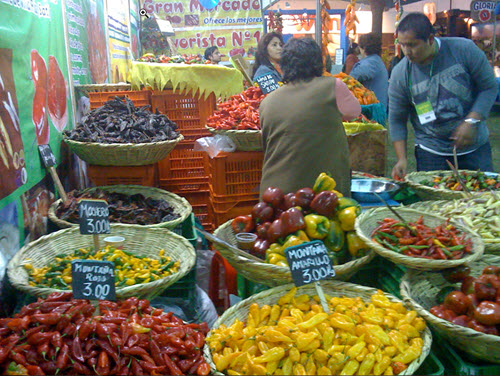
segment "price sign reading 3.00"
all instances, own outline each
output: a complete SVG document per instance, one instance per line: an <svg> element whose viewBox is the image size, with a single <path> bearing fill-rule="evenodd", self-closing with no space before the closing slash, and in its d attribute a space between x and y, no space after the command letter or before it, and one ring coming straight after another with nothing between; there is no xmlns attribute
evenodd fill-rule
<svg viewBox="0 0 500 376"><path fill-rule="evenodd" d="M75 299L106 300L115 300L115 280L114 263L109 261L79 260L74 260L72 263L72 285L73 295Z"/></svg>
<svg viewBox="0 0 500 376"><path fill-rule="evenodd" d="M80 234L106 234L110 233L109 213L107 201L103 200L81 200L79 203L79 212Z"/></svg>
<svg viewBox="0 0 500 376"><path fill-rule="evenodd" d="M296 246L290 247L285 250L285 254L291 271L294 284L298 287L303 285L334 277L335 273L330 259L328 256L327 250L323 242L317 240L305 243Z"/></svg>

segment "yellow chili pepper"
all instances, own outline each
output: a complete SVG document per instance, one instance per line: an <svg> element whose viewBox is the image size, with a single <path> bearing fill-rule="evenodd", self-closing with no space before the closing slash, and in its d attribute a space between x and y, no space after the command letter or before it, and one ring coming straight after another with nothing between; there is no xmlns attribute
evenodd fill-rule
<svg viewBox="0 0 500 376"><path fill-rule="evenodd" d="M329 368L325 366L321 366L323 367L318 368L317 373L317 375L323 375L321 376L331 375L331 372Z"/></svg>
<svg viewBox="0 0 500 376"><path fill-rule="evenodd" d="M281 347L274 347L263 353L264 354L260 356L253 359L253 362L258 363L265 363L273 361L278 361L282 359L285 355L285 350Z"/></svg>
<svg viewBox="0 0 500 376"><path fill-rule="evenodd" d="M346 355L350 357L352 360L352 358L356 358L361 352L366 345L367 344L363 341L362 341L358 343L357 343L350 348L347 352Z"/></svg>
<svg viewBox="0 0 500 376"><path fill-rule="evenodd" d="M310 353L314 352L317 349L321 346L321 341L320 343L319 339L314 339L313 341L302 349L303 352Z"/></svg>
<svg viewBox="0 0 500 376"><path fill-rule="evenodd" d="M215 362L216 369L221 372L227 369L232 361L238 356L241 354L239 353L231 353L233 354L229 354L218 357L218 358Z"/></svg>
<svg viewBox="0 0 500 376"><path fill-rule="evenodd" d="M313 357L309 357L305 367L307 376L308 375L316 375L316 372L317 368L315 363Z"/></svg>
<svg viewBox="0 0 500 376"><path fill-rule="evenodd" d="M327 320L329 316L328 314L323 312L324 313L318 313L316 314L308 320L297 325L300 329L305 330L309 329Z"/></svg>
<svg viewBox="0 0 500 376"><path fill-rule="evenodd" d="M300 351L308 346L314 340L318 337L318 334L313 332L303 333L298 332L300 333L294 333L295 338L297 347Z"/></svg>
<svg viewBox="0 0 500 376"><path fill-rule="evenodd" d="M364 347L357 357L355 359L359 362L361 363L365 357L369 352L367 348L368 347Z"/></svg>
<svg viewBox="0 0 500 376"><path fill-rule="evenodd" d="M402 333L408 337L411 338L415 337L419 337L420 335L417 329L411 325L406 323L399 325L397 329Z"/></svg>
<svg viewBox="0 0 500 376"><path fill-rule="evenodd" d="M386 346L383 351L384 351L385 354L392 358L397 352L398 351L396 347L394 346Z"/></svg>
<svg viewBox="0 0 500 376"><path fill-rule="evenodd" d="M354 329L355 325L352 321L347 321L342 317L338 315L340 314L335 313L331 315L330 316L330 324L335 328L342 329L347 331L351 331Z"/></svg>
<svg viewBox="0 0 500 376"><path fill-rule="evenodd" d="M260 321L260 316L259 305L256 303L252 303L249 308L249 317L250 315L252 316L256 327L259 325Z"/></svg>
<svg viewBox="0 0 500 376"><path fill-rule="evenodd" d="M268 328L265 332L264 339L269 341L272 342L283 342L292 343L295 341L277 330L270 328Z"/></svg>
<svg viewBox="0 0 500 376"><path fill-rule="evenodd" d="M350 359L345 365L340 373L340 375L354 375L358 369L360 365L359 362L353 359Z"/></svg>
<svg viewBox="0 0 500 376"><path fill-rule="evenodd" d="M305 375L307 374L304 366L303 365L299 363L300 364L295 364L292 369L292 375L296 376L301 375Z"/></svg>
<svg viewBox="0 0 500 376"><path fill-rule="evenodd" d="M316 360L320 363L326 365L328 360L330 357L330 355L323 349L316 349L313 354L315 360Z"/></svg>
<svg viewBox="0 0 500 376"><path fill-rule="evenodd" d="M290 375L292 374L293 364L296 363L289 358L291 357L287 357L283 363L282 370L284 375Z"/></svg>
<svg viewBox="0 0 500 376"><path fill-rule="evenodd" d="M139 334L142 333L147 333L151 331L151 328L148 328L141 325L137 323L131 323L129 324L132 329L133 333Z"/></svg>
<svg viewBox="0 0 500 376"><path fill-rule="evenodd" d="M370 353L365 356L365 357L361 363L358 372L359 375L370 375L375 363L375 358L374 354Z"/></svg>
<svg viewBox="0 0 500 376"><path fill-rule="evenodd" d="M394 330L392 330L387 334L390 340L391 345L395 346L400 352L405 352L408 347L409 347L407 343L407 337L403 334L401 332Z"/></svg>
<svg viewBox="0 0 500 376"><path fill-rule="evenodd" d="M325 329L322 340L323 342L323 346L325 349L329 349L333 342L334 335L334 331L332 327L329 326L329 327Z"/></svg>
<svg viewBox="0 0 500 376"><path fill-rule="evenodd" d="M386 368L390 366L391 360L388 356L383 356L382 360L376 363L373 368L373 375L379 376L380 375L385 372Z"/></svg>
<svg viewBox="0 0 500 376"><path fill-rule="evenodd" d="M274 325L276 324L280 314L280 307L276 304L272 306L269 318L269 323L270 325Z"/></svg>
<svg viewBox="0 0 500 376"><path fill-rule="evenodd" d="M421 352L421 347L416 345L412 345L407 348L405 352L397 355L392 359L395 362L401 362L407 364L411 363L414 360L420 356Z"/></svg>
<svg viewBox="0 0 500 376"><path fill-rule="evenodd" d="M383 345L389 345L391 342L389 337L387 333L378 325L369 324L365 324L370 334L374 335Z"/></svg>
<svg viewBox="0 0 500 376"><path fill-rule="evenodd" d="M284 295L279 298L278 303L280 305L284 305L290 303L292 299L295 295L297 290L298 289L294 286Z"/></svg>

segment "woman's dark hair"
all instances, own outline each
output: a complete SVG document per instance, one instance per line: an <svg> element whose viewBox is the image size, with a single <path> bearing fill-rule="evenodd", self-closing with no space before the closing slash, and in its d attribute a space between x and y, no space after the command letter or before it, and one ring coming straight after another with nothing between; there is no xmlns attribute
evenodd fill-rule
<svg viewBox="0 0 500 376"><path fill-rule="evenodd" d="M255 57L255 61L253 65L252 77L254 76L256 71L261 65L265 65L269 67L274 69L269 59L267 48L273 38L278 38L283 45L283 35L275 32L270 32L266 34L259 40Z"/></svg>
<svg viewBox="0 0 500 376"><path fill-rule="evenodd" d="M366 55L371 55L375 54L380 55L382 51L382 46L381 35L373 32L366 34L360 35L359 40L359 46L364 50Z"/></svg>
<svg viewBox="0 0 500 376"><path fill-rule="evenodd" d="M355 54L356 52L357 47L358 49L358 44L355 42L354 41L347 51L346 56L351 54Z"/></svg>
<svg viewBox="0 0 500 376"><path fill-rule="evenodd" d="M413 32L416 38L425 41L427 41L432 34L436 33L431 23L425 14L417 12L409 13L401 20L396 29L396 33L403 32Z"/></svg>
<svg viewBox="0 0 500 376"><path fill-rule="evenodd" d="M323 70L323 62L321 49L317 43L311 38L303 37L305 38L292 38L284 45L281 56L280 66L282 70L284 82L293 82L299 80L307 80L316 77L322 76Z"/></svg>
<svg viewBox="0 0 500 376"><path fill-rule="evenodd" d="M217 46L211 46L206 49L204 53L204 57L206 60L210 60L211 56L218 48Z"/></svg>

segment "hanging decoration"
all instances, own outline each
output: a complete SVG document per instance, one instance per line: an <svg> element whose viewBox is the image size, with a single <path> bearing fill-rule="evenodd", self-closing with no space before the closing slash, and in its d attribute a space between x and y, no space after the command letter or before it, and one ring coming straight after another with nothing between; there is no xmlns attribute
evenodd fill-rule
<svg viewBox="0 0 500 376"><path fill-rule="evenodd" d="M424 4L423 8L423 12L427 17L431 23L432 24L434 25L436 21L436 4L433 2L428 2Z"/></svg>
<svg viewBox="0 0 500 376"><path fill-rule="evenodd" d="M330 10L330 6L327 0L321 0L321 10L320 14L321 18L322 43L321 47L322 49L323 59L326 59L326 57L329 53L327 48L329 42L328 37L329 31L331 28L331 21L330 16L327 11Z"/></svg>
<svg viewBox="0 0 500 376"><path fill-rule="evenodd" d="M283 28L283 22L281 13L278 10L275 14L272 10L268 10L268 27L269 31L273 31L282 34Z"/></svg>
<svg viewBox="0 0 500 376"><path fill-rule="evenodd" d="M403 9L401 5L400 0L394 0L394 4L396 12L396 17L395 28L397 29L399 22L399 21L402 17L403 13ZM394 34L395 42L394 40L395 46L395 55L399 58L401 58L401 48L398 42L397 34L396 30Z"/></svg>
<svg viewBox="0 0 500 376"><path fill-rule="evenodd" d="M347 5L345 12L345 17L344 22L345 30L346 34L348 34L352 31L353 32L353 36L356 35L356 23L360 23L357 17L355 12L356 0L351 0L351 3Z"/></svg>

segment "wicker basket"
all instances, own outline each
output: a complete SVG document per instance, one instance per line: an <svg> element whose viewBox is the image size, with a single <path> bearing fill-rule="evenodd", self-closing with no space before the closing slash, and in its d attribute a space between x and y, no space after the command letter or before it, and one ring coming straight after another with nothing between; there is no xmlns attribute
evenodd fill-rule
<svg viewBox="0 0 500 376"><path fill-rule="evenodd" d="M404 276L400 285L400 289L403 300L421 315L438 334L445 338L453 345L465 352L473 356L488 362L500 363L500 336L485 334L472 329L463 327L437 317L430 313L429 309L439 303L436 299L438 293L443 287L450 286L454 286L460 289L459 285L454 285L448 282L442 277L440 273L435 273L409 270ZM469 265L471 269L471 275L476 277L480 275L484 267L490 265L500 266L500 257L493 255L484 255L481 259L474 263Z"/></svg>
<svg viewBox="0 0 500 376"><path fill-rule="evenodd" d="M381 256L388 259L397 264L403 265L409 268L423 270L437 270L454 267L467 263L470 263L480 258L484 251L484 243L478 234L468 227L463 226L452 220L451 221L459 230L467 234L467 237L471 239L472 243L472 253L458 260L436 260L412 257L395 252L387 248L372 240L372 232L378 226L378 222L386 218L396 218L394 214L387 208L375 208L367 211L363 213L356 219L355 228L358 235L371 248ZM414 222L423 216L424 224L429 227L435 227L441 224L445 223L446 219L429 213L406 208L400 208L396 210L407 222Z"/></svg>
<svg viewBox="0 0 500 376"><path fill-rule="evenodd" d="M180 261L179 271L167 277L152 282L124 287L116 289L116 298L122 298L135 297L151 299L188 273L194 265L196 256L194 248L188 240L166 229L158 228L145 228L141 226L111 224L111 234L126 237L125 249L129 252L159 259L158 254L161 248L165 250L165 256L169 256L175 261ZM23 265L29 258L31 264L37 268L45 266L54 260L55 256L59 254L71 254L77 249L93 246L93 237L79 234L79 228L74 227L69 229L61 230L42 237L24 246L10 261L7 268L9 278L14 287L31 295L40 296L46 296L52 292L61 290L44 287L30 286L28 282L28 274ZM110 235L99 235L100 244L104 244L103 238Z"/></svg>
<svg viewBox="0 0 500 376"><path fill-rule="evenodd" d="M122 144L116 143L111 144L84 142L76 141L69 139L65 136L62 138L76 155L89 164L95 165L114 166L141 166L155 163L165 158L184 137L180 134L176 139L166 141L147 143L126 143Z"/></svg>
<svg viewBox="0 0 500 376"><path fill-rule="evenodd" d="M221 135L229 137L236 145L236 150L245 151L263 151L262 136L262 130L236 130L232 129L228 130L216 129L211 127L205 126L212 134L217 135Z"/></svg>
<svg viewBox="0 0 500 376"><path fill-rule="evenodd" d="M290 290L294 284L288 284L286 285L273 288L252 296L231 307L223 313L214 324L212 328L217 328L221 325L230 326L236 319L245 322L248 316L249 306L254 303L271 305L276 304L280 297ZM359 297L365 301L369 301L372 295L377 291L376 289L350 283L335 281L320 281L324 293L329 295L340 297L344 296L349 297ZM399 375L409 375L414 374L430 352L432 337L430 330L427 327L422 334L424 342L421 355L409 365L407 369ZM312 283L298 288L297 295L306 294L312 296L317 295L316 289ZM205 358L211 367L213 374L222 375L217 371L213 362L209 347L206 343L204 347L204 352ZM401 302L396 298L386 293L384 294L393 302Z"/></svg>
<svg viewBox="0 0 500 376"><path fill-rule="evenodd" d="M214 246L239 274L253 282L270 286L278 286L292 282L292 276L289 268L270 264L242 250L236 253L229 249L214 244ZM371 261L375 255L372 251L363 257L353 260L344 264L334 266L336 280L347 280L353 276L360 268ZM214 235L234 246L237 247L237 243L234 232L231 226L232 219L216 229Z"/></svg>
<svg viewBox="0 0 500 376"><path fill-rule="evenodd" d="M449 200L458 199L466 197L464 191L455 191L448 189L438 189L421 184L422 180L427 180L438 174L443 174L446 176L454 175L452 171L438 170L436 171L427 171L413 172L405 176L405 181L415 192L422 200ZM465 172L468 174L476 174L478 171L464 170L459 170L459 172ZM489 173L487 174L498 175L494 173Z"/></svg>
<svg viewBox="0 0 500 376"><path fill-rule="evenodd" d="M171 221L148 225L142 225L142 227L149 228L165 228L172 229L183 222L188 217L192 211L192 207L186 199L170 192L157 188L135 185L116 185L112 186L103 186L85 189L83 192L91 192L100 189L104 191L120 193L129 195L140 194L147 198L163 200L169 203L173 208L175 213L179 214L179 218ZM62 200L60 199L51 204L48 213L48 218L60 228L66 228L75 226L79 226L79 224L60 219L56 214L57 209L62 202ZM122 224L125 226L136 226L131 224Z"/></svg>
<svg viewBox="0 0 500 376"><path fill-rule="evenodd" d="M444 215L443 212L445 208L449 205L453 205L458 201L452 200L440 200L436 201L425 201L417 202L407 206L409 208L417 210L426 212L435 213L439 215ZM484 245L484 252L487 253L500 254L500 238L488 238L481 236L481 232L477 231L482 238ZM461 219L456 219L459 221Z"/></svg>

